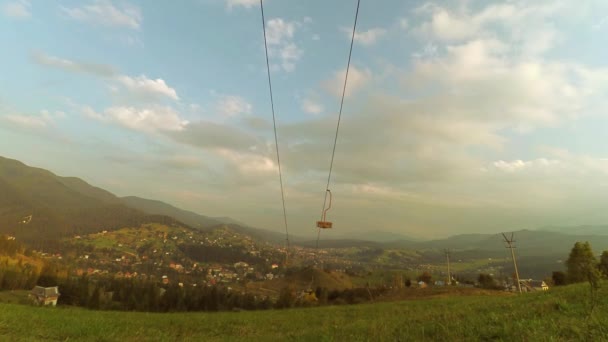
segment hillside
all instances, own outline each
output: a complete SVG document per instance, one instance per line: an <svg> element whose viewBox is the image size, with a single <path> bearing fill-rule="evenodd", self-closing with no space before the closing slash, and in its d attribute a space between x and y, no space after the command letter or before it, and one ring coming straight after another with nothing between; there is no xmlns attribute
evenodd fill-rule
<svg viewBox="0 0 608 342"><path fill-rule="evenodd" d="M223 226L227 226L231 229L239 233L248 235L259 240L277 243L283 243L285 238L284 234L257 228L248 227L237 221L228 217L222 217L214 218L178 208L162 201L146 199L133 196L120 198L128 206L140 210L148 214L160 215L164 215L172 217L194 228L205 230L211 230Z"/></svg>
<svg viewBox="0 0 608 342"><path fill-rule="evenodd" d="M38 243L63 237L92 232L104 229L114 229L126 226L132 226L147 222L176 223L174 219L160 215L149 215L125 205L117 197L106 191L92 186L78 178L60 177L44 169L30 167L18 161L0 157L0 232L16 236L21 240L31 243ZM23 223L25 217L32 215L31 221Z"/></svg>
<svg viewBox="0 0 608 342"><path fill-rule="evenodd" d="M608 319L608 287L602 287L596 309L592 313L586 301L588 289L585 284L553 289L546 293L533 293L520 296L459 296L420 300L299 309L245 312L151 314L130 312L103 312L72 308L38 308L24 305L0 304L0 339L38 341L58 340L83 341L93 340L120 341L278 341L283 340L330 341L352 341L440 340L459 341L519 340L528 341L600 341L608 339L608 330L604 324Z"/></svg>
<svg viewBox="0 0 608 342"><path fill-rule="evenodd" d="M258 293L270 295L278 294L283 288L290 287L297 291L303 291L309 289L315 289L318 287L323 287L332 290L342 290L354 287L353 283L349 276L343 273L332 271L326 271L309 267L294 272L287 275L283 278L268 280L264 282L254 282L247 284L247 288Z"/></svg>
<svg viewBox="0 0 608 342"><path fill-rule="evenodd" d="M519 256L566 256L576 241L589 241L592 245L594 249L599 251L608 249L608 236L602 235L572 235L555 232L528 230L522 230L514 232L516 251ZM483 251L504 251L504 240L501 234L469 234L467 235L459 235L445 239L439 240L435 240L410 244L410 247L419 248L432 248L441 249L445 248L456 249L465 249Z"/></svg>
<svg viewBox="0 0 608 342"><path fill-rule="evenodd" d="M189 211L183 210L161 201L146 199L134 196L121 197L123 203L132 208L140 210L148 214L163 215L170 216L194 228L205 229L222 224L223 222L212 218Z"/></svg>

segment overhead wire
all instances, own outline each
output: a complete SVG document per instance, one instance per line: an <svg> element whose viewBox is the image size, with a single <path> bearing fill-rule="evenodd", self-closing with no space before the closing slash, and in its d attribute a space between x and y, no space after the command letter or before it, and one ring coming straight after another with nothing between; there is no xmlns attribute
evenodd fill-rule
<svg viewBox="0 0 608 342"><path fill-rule="evenodd" d="M267 70L270 99L273 123L276 152L280 186L282 205L284 222L286 239L286 266L288 263L290 245L286 210L284 190L281 165L280 159L278 139L275 113L271 78L267 40L266 33L263 0L260 0L260 4L264 42Z"/></svg>
<svg viewBox="0 0 608 342"><path fill-rule="evenodd" d="M353 48L355 36L358 17L360 5L360 0L357 0L357 3L355 16L352 33L350 46L347 64L343 86L338 118L336 128L333 147L331 158L324 199L322 212L321 214L322 216L327 203L327 199L332 172L338 137L341 120L346 89L348 80L348 76L350 67ZM316 244L316 249L318 251L321 232L321 228L318 228L318 232Z"/></svg>

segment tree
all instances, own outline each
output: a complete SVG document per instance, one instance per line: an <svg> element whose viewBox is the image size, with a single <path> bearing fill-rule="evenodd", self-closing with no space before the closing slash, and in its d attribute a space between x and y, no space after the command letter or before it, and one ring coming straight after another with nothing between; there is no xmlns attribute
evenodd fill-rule
<svg viewBox="0 0 608 342"><path fill-rule="evenodd" d="M589 242L576 242L571 251L567 262L566 260L568 281L572 283L576 283L586 281L591 281L590 277L595 273L592 271L597 270L597 261L590 246Z"/></svg>
<svg viewBox="0 0 608 342"><path fill-rule="evenodd" d="M405 284L405 286L409 288L410 286L411 288L412 283L410 279L408 279L410 278L406 279Z"/></svg>
<svg viewBox="0 0 608 342"><path fill-rule="evenodd" d="M424 271L417 279L418 281L422 281L426 283L426 284L430 284L430 283L432 279L432 275L427 271Z"/></svg>
<svg viewBox="0 0 608 342"><path fill-rule="evenodd" d="M294 304L296 299L295 297L294 290L292 287L288 286L281 289L277 302L275 303L275 307L280 309L283 308L289 308L293 307Z"/></svg>
<svg viewBox="0 0 608 342"><path fill-rule="evenodd" d="M489 274L480 273L478 277L478 282L482 288L488 289L492 289L496 288L496 284L492 276Z"/></svg>
<svg viewBox="0 0 608 342"><path fill-rule="evenodd" d="M604 251L603 250L602 256L601 254L599 268L602 273L604 277L608 277L608 250Z"/></svg>
<svg viewBox="0 0 608 342"><path fill-rule="evenodd" d="M567 278L565 273L561 271L554 271L552 274L552 279L553 283L555 286L559 286L566 285L567 283Z"/></svg>

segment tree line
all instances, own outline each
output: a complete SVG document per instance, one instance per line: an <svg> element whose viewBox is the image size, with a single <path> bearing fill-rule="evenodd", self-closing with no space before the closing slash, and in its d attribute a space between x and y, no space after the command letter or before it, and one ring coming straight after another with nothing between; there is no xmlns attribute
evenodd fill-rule
<svg viewBox="0 0 608 342"><path fill-rule="evenodd" d="M608 249L601 254L599 261L596 257L589 242L576 242L572 249L566 262L566 272L556 271L552 272L552 278L554 285L558 286L575 283L588 282L593 286L597 286L599 280L603 277L608 279Z"/></svg>

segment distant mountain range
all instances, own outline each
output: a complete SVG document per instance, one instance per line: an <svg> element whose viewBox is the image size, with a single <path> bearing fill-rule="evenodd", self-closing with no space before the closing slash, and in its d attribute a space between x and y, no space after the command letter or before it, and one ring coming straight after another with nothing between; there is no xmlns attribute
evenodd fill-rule
<svg viewBox="0 0 608 342"><path fill-rule="evenodd" d="M180 224L207 231L225 225L238 232L268 242L283 243L285 238L283 233L250 227L229 217L211 217L180 209L164 202L131 196L121 198L103 189L93 186L78 178L58 176L46 170L28 166L16 160L0 157L0 233L14 235L27 242L46 240L103 230L108 230L154 222L169 224ZM501 234L461 234L442 239L423 241L412 239L400 234L388 232L376 232L372 234L363 232L325 236L320 240L319 247L354 247L401 248L428 250L450 249L464 251L495 251L500 255L505 254ZM521 255L535 255L562 254L570 249L576 241L589 241L597 252L608 249L608 226L580 226L576 227L546 227L539 230L522 230L515 233L517 253ZM305 246L316 246L316 240L307 240L298 236L290 236L293 243ZM21 222L30 214L33 218L27 223Z"/></svg>
<svg viewBox="0 0 608 342"><path fill-rule="evenodd" d="M570 235L608 235L608 225L581 225L579 226L548 226L538 230L543 231L557 232Z"/></svg>
<svg viewBox="0 0 608 342"><path fill-rule="evenodd" d="M353 239L330 240L326 239L319 240L319 247L328 248L365 247L389 249L412 249L424 251L449 249L457 253L477 251L485 256L501 256L506 254L504 240L501 234L461 234L442 239L423 241L400 240L389 242L377 242L365 240ZM589 241L597 254L604 250L608 250L608 235L583 234L579 235L565 234L557 232L536 230L522 230L514 232L516 253L521 256L546 256L550 255L559 256L567 255L576 241ZM316 241L310 240L298 243L303 246L312 247L316 245Z"/></svg>

